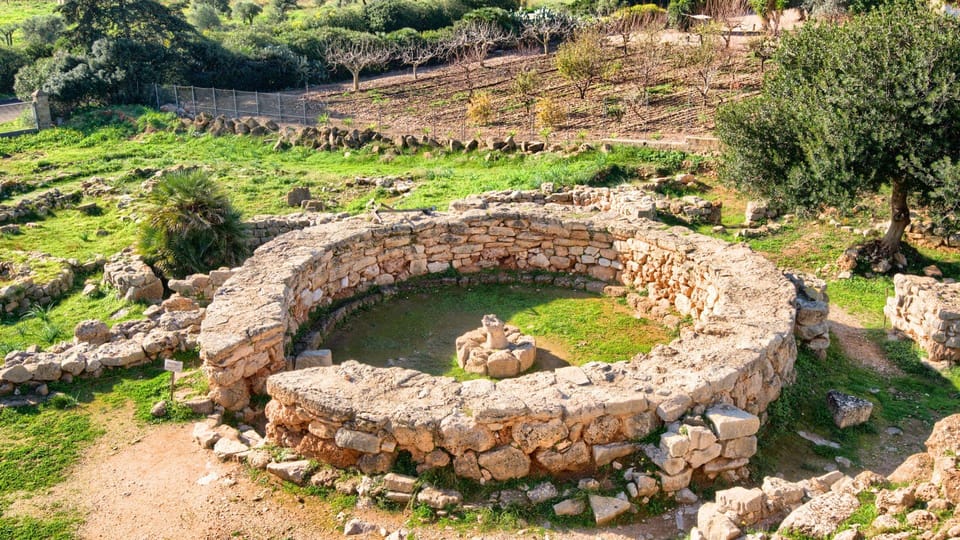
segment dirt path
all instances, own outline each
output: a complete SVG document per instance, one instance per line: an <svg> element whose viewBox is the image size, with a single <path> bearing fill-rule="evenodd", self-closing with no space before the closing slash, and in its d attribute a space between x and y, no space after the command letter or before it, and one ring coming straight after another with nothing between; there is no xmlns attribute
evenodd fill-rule
<svg viewBox="0 0 960 540"><path fill-rule="evenodd" d="M846 356L863 366L871 369L885 376L904 376L903 372L889 361L881 347L868 337L867 332L858 319L835 304L830 305L829 321L832 333L839 343Z"/></svg>
<svg viewBox="0 0 960 540"><path fill-rule="evenodd" d="M43 516L56 511L74 511L84 519L78 535L81 539L170 540L193 539L291 539L343 538L342 523L328 505L318 498L298 496L284 491L272 477L265 481L255 480L240 464L219 462L210 451L200 449L191 439L192 424L149 426L140 425L133 418L132 409L99 408L92 412L93 419L107 431L86 453L64 482L41 494L18 500L9 510L10 514ZM545 537L583 540L667 539L680 537L681 529L688 529L694 524L697 506L688 506L649 520L645 523L599 530L566 531L548 530ZM352 509L345 512L348 517L356 516L389 532L404 526L411 514ZM419 540L438 540L459 537L459 533L451 529L428 525L412 529ZM468 534L470 538L501 540L544 537L535 533L504 532L489 534ZM359 538L383 538L379 530Z"/></svg>

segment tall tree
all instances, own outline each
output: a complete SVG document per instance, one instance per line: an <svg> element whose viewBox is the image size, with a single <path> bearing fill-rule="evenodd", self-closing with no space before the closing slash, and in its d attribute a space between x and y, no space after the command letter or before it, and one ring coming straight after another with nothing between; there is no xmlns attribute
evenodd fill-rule
<svg viewBox="0 0 960 540"><path fill-rule="evenodd" d="M960 200L957 183L960 178L960 76L960 20L937 13L920 4L896 3L841 24L806 24L798 33L785 36L775 58L780 67L766 80L761 95L722 108L717 119L717 132L726 147L723 174L727 178L763 194L782 205L815 208L823 204L850 206L860 197L889 185L891 223L877 246L879 252L890 257L898 251L902 236L910 221L910 197L953 211Z"/></svg>
<svg viewBox="0 0 960 540"><path fill-rule="evenodd" d="M64 34L71 45L89 50L93 43L102 38L121 38L146 43L154 43L167 44L196 33L191 25L155 0L69 0L56 8L69 27Z"/></svg>

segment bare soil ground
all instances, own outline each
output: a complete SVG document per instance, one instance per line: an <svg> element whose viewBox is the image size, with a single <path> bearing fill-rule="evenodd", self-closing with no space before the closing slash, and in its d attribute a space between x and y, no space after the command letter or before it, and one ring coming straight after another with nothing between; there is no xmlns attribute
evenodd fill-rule
<svg viewBox="0 0 960 540"><path fill-rule="evenodd" d="M632 42L626 55L617 44L618 38L610 37L610 63L621 67L598 80L582 100L573 85L557 74L553 52L543 56L541 48L497 53L480 65L461 66L445 65L421 68L416 81L409 70L394 71L378 76L362 76L360 92L351 92L351 83L330 84L311 88L308 95L316 112L326 111L333 123L342 126L345 119L355 128L376 127L387 133L420 135L427 133L437 137L480 138L515 133L519 139L544 139L531 114L510 88L518 73L535 69L540 79L535 97L547 97L559 102L567 113L567 121L550 131L550 141L597 140L605 138L681 140L685 135L708 135L713 128L714 113L719 105L757 91L762 79L758 62L750 57L747 48L749 41L758 35L759 19L753 15L736 18L737 29L705 104L693 86L696 76L690 68L678 67L670 55L662 60L651 84L662 88L646 105L632 105L631 97L643 91L639 85L640 59L645 53L642 46ZM493 98L494 120L486 126L476 126L467 121L466 109L471 90L489 92ZM697 41L696 35L670 30L662 33L659 39L676 51ZM787 10L781 27L786 31L799 24L797 10ZM606 113L612 103L622 107L625 115L619 120Z"/></svg>

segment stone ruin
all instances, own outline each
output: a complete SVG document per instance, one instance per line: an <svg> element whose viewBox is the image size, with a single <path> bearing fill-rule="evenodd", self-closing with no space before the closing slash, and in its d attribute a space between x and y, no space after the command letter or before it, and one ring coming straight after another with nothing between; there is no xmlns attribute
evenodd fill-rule
<svg viewBox="0 0 960 540"><path fill-rule="evenodd" d="M532 367L536 358L536 342L532 336L522 334L517 327L505 325L496 315L489 314L482 317L482 326L459 337L456 341L457 360L459 367L470 373L484 375L497 379L515 377Z"/></svg>
<svg viewBox="0 0 960 540"><path fill-rule="evenodd" d="M888 298L884 310L886 317L890 319L893 328L905 334L916 342L928 355L928 359L934 362L946 362L953 364L960 362L960 284L956 283L941 282L934 278L911 275L897 274L894 278L894 296Z"/></svg>
<svg viewBox="0 0 960 540"><path fill-rule="evenodd" d="M656 210L641 193L624 188L579 188L560 197L536 197L523 192L503 192L452 204L450 214L384 214L381 223L359 217L289 233L261 247L218 292L207 311L199 340L213 399L231 411L245 408L253 393L269 392L267 436L275 443L339 467L356 466L368 473L388 470L401 453L409 454L420 470L451 465L457 475L482 481L546 474L581 473L641 451L653 468L634 485L674 494L696 477L742 479L766 408L794 376L797 289L772 264L743 245L734 245L644 219ZM296 334L315 314L415 277L453 271L465 276L486 270L570 276L569 282L605 281L644 291L655 301L663 300L694 321L670 344L613 364L592 363L495 381L485 379L463 382L402 368L378 368L353 362L288 372ZM669 430L654 445L635 443L664 426Z"/></svg>

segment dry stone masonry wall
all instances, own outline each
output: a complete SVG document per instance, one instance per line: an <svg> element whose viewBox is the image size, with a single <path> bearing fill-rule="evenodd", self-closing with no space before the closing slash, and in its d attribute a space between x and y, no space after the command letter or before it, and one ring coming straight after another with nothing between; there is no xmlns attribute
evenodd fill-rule
<svg viewBox="0 0 960 540"><path fill-rule="evenodd" d="M894 328L904 333L920 345L928 354L928 358L933 361L955 363L960 362L960 284L941 282L933 278L910 275L899 274L894 277L894 296L888 298L884 311Z"/></svg>
<svg viewBox="0 0 960 540"><path fill-rule="evenodd" d="M381 224L357 218L289 233L262 247L220 290L208 309L199 340L213 399L229 409L243 409L252 393L270 392L268 434L274 441L339 466L356 465L367 471L385 470L403 450L423 467L453 465L457 475L483 480L522 477L540 469L553 473L589 469L641 449L634 442L665 424L673 425L674 438L643 449L656 465L657 481L664 491L675 491L687 485L694 472L711 477L741 469L755 450L755 436L763 411L793 374L796 289L774 266L751 250L643 219L652 212L641 192L624 189L582 189L561 200L502 205L499 197L524 199L524 193L477 197L451 206L456 212L437 215L385 215ZM695 320L673 343L616 364L587 364L500 381L479 380L462 383L401 368L376 368L353 362L284 373L292 338L314 310L411 277L453 269L464 274L493 268L575 274L646 290L653 299L668 299L680 313Z"/></svg>

